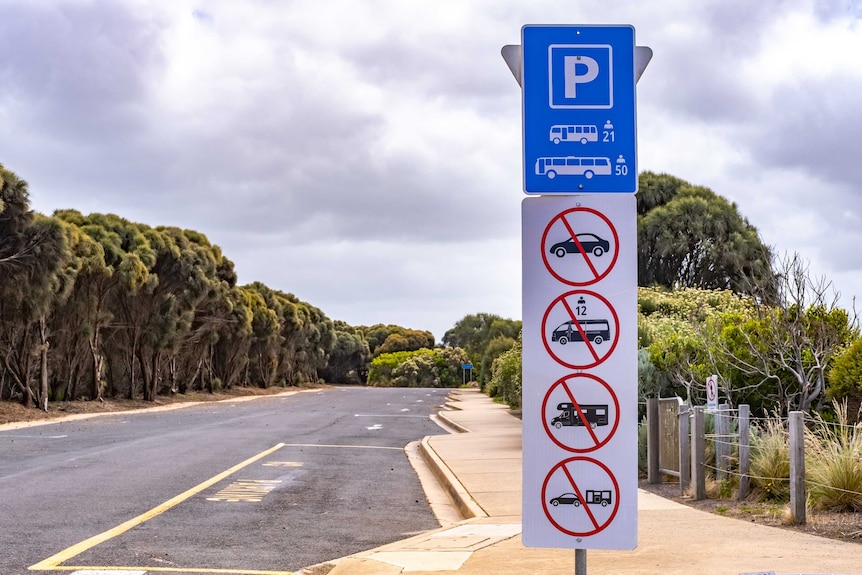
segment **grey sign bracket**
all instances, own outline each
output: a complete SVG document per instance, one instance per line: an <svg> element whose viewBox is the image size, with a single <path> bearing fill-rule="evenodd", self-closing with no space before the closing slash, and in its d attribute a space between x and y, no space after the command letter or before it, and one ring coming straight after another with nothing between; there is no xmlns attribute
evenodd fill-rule
<svg viewBox="0 0 862 575"><path fill-rule="evenodd" d="M518 45L504 45L501 51L502 56L512 73L519 86L521 86L522 66L522 47L519 43ZM635 46L635 83L639 80L650 61L653 55L652 48L641 46Z"/></svg>

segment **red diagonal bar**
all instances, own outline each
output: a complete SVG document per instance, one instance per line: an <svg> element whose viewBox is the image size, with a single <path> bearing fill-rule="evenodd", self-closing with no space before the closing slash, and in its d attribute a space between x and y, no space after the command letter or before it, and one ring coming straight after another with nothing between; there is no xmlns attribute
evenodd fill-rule
<svg viewBox="0 0 862 575"><path fill-rule="evenodd" d="M592 513L586 500L583 496L574 479L565 465L561 465L561 467L572 486L577 496L581 503L581 505L584 509L592 522L595 530L599 530L600 526Z"/></svg>
<svg viewBox="0 0 862 575"><path fill-rule="evenodd" d="M599 274L577 237L577 235L573 228L570 226L564 215L560 218L563 223L582 256L583 256L595 279L598 279Z"/></svg>
<svg viewBox="0 0 862 575"><path fill-rule="evenodd" d="M576 315L569 305L565 297L560 299L581 336L584 343L585 343L593 357L594 361L598 362L600 359L593 346L593 342L588 338Z"/></svg>
<svg viewBox="0 0 862 575"><path fill-rule="evenodd" d="M591 436L597 447L600 442L593 429L587 420L577 401L575 399L573 394L564 380L562 386L576 409L580 420Z"/></svg>

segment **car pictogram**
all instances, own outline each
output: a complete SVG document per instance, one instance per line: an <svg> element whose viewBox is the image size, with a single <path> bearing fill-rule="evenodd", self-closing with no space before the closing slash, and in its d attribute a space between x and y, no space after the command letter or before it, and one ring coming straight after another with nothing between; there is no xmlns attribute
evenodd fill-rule
<svg viewBox="0 0 862 575"><path fill-rule="evenodd" d="M585 253L591 253L595 256L599 257L610 249L610 243L596 235L591 233L581 233L576 235L577 242L572 238L557 243L552 246L549 251L556 256L562 258L567 254L582 253L577 244L579 244Z"/></svg>

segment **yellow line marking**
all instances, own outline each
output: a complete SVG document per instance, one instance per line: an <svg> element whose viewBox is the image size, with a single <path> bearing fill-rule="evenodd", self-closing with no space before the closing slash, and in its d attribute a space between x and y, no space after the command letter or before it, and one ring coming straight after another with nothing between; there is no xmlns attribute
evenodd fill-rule
<svg viewBox="0 0 862 575"><path fill-rule="evenodd" d="M280 443L275 446L256 455L182 493L154 508L109 530L78 543L28 568L30 570L50 570L55 568L60 564L78 555L159 515L236 472L241 469L283 447L286 444ZM227 571L228 574L234 571Z"/></svg>
<svg viewBox="0 0 862 575"><path fill-rule="evenodd" d="M142 571L163 572L190 573L206 573L232 575L294 575L293 572L287 571L245 570L194 568L149 567L145 567L93 566L82 567L81 566L58 566L50 569L56 571L75 571L79 570L87 572L90 571L129 571L138 572Z"/></svg>
<svg viewBox="0 0 862 575"><path fill-rule="evenodd" d="M260 502L264 496L277 487L281 480L238 480L221 490L212 497L208 497L206 501L245 502Z"/></svg>

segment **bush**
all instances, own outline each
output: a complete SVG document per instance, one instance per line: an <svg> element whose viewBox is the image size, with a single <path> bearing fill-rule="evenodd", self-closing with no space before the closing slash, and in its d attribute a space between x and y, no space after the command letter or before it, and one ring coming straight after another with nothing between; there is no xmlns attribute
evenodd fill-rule
<svg viewBox="0 0 862 575"><path fill-rule="evenodd" d="M522 389L522 354L521 335L508 351L502 353L493 361L491 377L487 387L487 392L490 397L500 397L510 408L517 409L521 407Z"/></svg>
<svg viewBox="0 0 862 575"><path fill-rule="evenodd" d="M816 508L837 511L862 511L862 423L849 424L847 405L835 402L835 409L838 420L836 424L827 423L817 414L813 429L806 429L805 445L806 449L806 475L807 489L812 505Z"/></svg>
<svg viewBox="0 0 862 575"><path fill-rule="evenodd" d="M371 363L368 376L368 385L380 387L457 387L461 385L461 367L467 360L467 354L460 348L436 348L380 354Z"/></svg>
<svg viewBox="0 0 862 575"><path fill-rule="evenodd" d="M789 437L783 422L778 416L767 420L764 426L760 429L754 429L751 438L751 450L750 469L752 485L759 490L764 499L784 501L789 500L790 487L789 478L790 474Z"/></svg>

